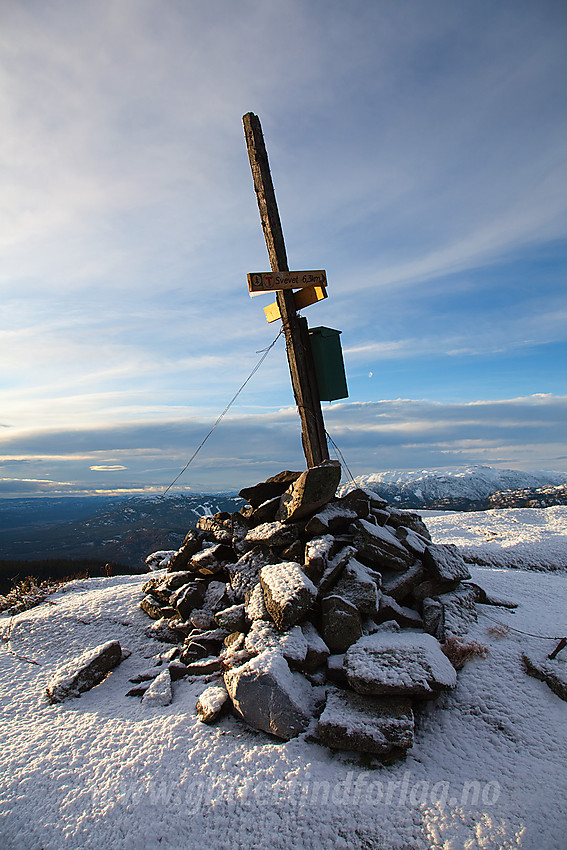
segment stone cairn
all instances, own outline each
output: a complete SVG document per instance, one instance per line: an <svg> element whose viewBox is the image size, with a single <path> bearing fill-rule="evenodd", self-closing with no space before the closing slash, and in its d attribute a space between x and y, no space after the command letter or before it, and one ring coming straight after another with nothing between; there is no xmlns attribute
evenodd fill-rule
<svg viewBox="0 0 567 850"><path fill-rule="evenodd" d="M476 617L475 602L483 592L469 580L469 570L455 545L436 545L419 515L395 509L373 492L356 488L336 498L341 472L339 462L329 461L303 472L284 472L239 493L249 504L239 512L202 516L176 553L156 553L147 560L152 568L167 565L167 573L157 572L144 585L141 607L155 622L148 630L155 638L175 644L154 668L131 680L137 684L128 694L141 696L146 704L167 704L171 699L171 681L184 676L201 677L206 686L197 704L197 715L205 722L212 722L228 707L253 727L286 741L309 729L310 737L334 749L360 751L387 761L404 754L414 741L414 709L456 685L456 671L446 650L460 640Z"/></svg>

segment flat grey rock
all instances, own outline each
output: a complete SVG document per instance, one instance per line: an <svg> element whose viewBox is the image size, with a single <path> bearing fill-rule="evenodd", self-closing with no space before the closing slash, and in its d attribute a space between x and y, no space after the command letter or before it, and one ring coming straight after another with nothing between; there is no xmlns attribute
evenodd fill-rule
<svg viewBox="0 0 567 850"><path fill-rule="evenodd" d="M457 583L462 580L466 579L470 579L470 571L456 545L452 544L429 544L426 548L423 555L423 561L425 569L431 576L434 581L443 582L452 582Z"/></svg>
<svg viewBox="0 0 567 850"><path fill-rule="evenodd" d="M549 659L545 655L532 652L528 653L523 653L522 657L526 671L529 675L546 683L553 692L563 700L567 701L567 650L563 649L555 659Z"/></svg>
<svg viewBox="0 0 567 850"><path fill-rule="evenodd" d="M436 697L442 689L455 687L457 680L456 671L441 649L439 642L429 634L405 631L393 632L381 631L361 638L346 652L344 662L345 671L351 687L358 693L385 696L402 696L422 698Z"/></svg>
<svg viewBox="0 0 567 850"><path fill-rule="evenodd" d="M398 756L404 753L413 745L414 735L414 721L411 700L402 698L364 696L349 691L329 689L325 708L318 722L318 734L322 743L334 749L355 751L368 753L379 757Z"/></svg>

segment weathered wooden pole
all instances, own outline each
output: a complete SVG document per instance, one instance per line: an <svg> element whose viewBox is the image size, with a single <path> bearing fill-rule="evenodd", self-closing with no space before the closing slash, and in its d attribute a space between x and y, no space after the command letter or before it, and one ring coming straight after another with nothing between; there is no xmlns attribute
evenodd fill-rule
<svg viewBox="0 0 567 850"><path fill-rule="evenodd" d="M308 468L329 459L327 442L308 332L307 320L297 315L292 290L278 290L276 296L283 324L286 342L286 348L293 390L302 425L302 442ZM283 234L260 121L254 113L247 113L243 118L246 143L261 220L272 271L277 272L289 271Z"/></svg>

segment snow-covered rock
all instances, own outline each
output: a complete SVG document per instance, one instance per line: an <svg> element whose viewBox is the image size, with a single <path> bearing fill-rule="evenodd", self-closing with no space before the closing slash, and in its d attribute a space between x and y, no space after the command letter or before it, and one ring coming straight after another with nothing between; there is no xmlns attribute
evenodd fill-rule
<svg viewBox="0 0 567 850"><path fill-rule="evenodd" d="M167 667L151 682L142 699L142 704L146 707L161 707L169 705L172 701L173 696L172 687L171 675Z"/></svg>
<svg viewBox="0 0 567 850"><path fill-rule="evenodd" d="M243 665L224 672L224 678L227 689L237 713L254 728L262 730L285 740L295 737L306 729L311 719L314 708L314 700L313 689L301 674L292 672L280 651L267 650Z"/></svg>
<svg viewBox="0 0 567 850"><path fill-rule="evenodd" d="M244 644L246 651L253 655L258 655L268 650L278 650L290 665L297 668L304 662L307 654L308 645L307 640L300 626L296 625L284 632L280 632L273 623L260 620L255 620L247 636Z"/></svg>
<svg viewBox="0 0 567 850"><path fill-rule="evenodd" d="M359 519L354 523L353 544L356 548L360 557L369 560L379 568L404 571L413 563L414 557L387 527L378 526L364 519Z"/></svg>
<svg viewBox="0 0 567 850"><path fill-rule="evenodd" d="M317 589L311 581L302 570L300 565L294 562L284 562L265 566L260 571L260 582L263 590L266 607L270 615L280 630L284 631L305 620L317 596Z"/></svg>
<svg viewBox="0 0 567 850"><path fill-rule="evenodd" d="M400 756L412 746L414 738L414 721L411 700L402 698L364 696L350 691L329 688L325 708L319 720L317 730L320 740L332 749L351 750L369 753L382 757L393 755Z"/></svg>
<svg viewBox="0 0 567 850"><path fill-rule="evenodd" d="M200 721L206 723L212 723L218 718L227 702L229 698L225 685L213 685L205 689L198 699L196 706L196 711Z"/></svg>
<svg viewBox="0 0 567 850"><path fill-rule="evenodd" d="M442 651L438 641L431 635L414 632L380 632L360 638L345 654L344 665L348 681L355 691L364 694L426 698L435 696L443 689L455 687L457 680L456 671Z"/></svg>
<svg viewBox="0 0 567 850"><path fill-rule="evenodd" d="M48 682L46 690L50 702L58 703L71 696L78 696L101 682L111 670L121 662L122 652L119 641L112 640L86 651L57 670Z"/></svg>
<svg viewBox="0 0 567 850"><path fill-rule="evenodd" d="M423 557L424 568L429 572L433 579L438 581L457 584L459 581L470 578L470 572L461 554L454 544L430 544L425 549Z"/></svg>

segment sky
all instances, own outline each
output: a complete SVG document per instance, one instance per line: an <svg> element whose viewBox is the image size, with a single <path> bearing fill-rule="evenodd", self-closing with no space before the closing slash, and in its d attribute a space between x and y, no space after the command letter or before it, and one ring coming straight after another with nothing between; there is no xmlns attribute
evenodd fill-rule
<svg viewBox="0 0 567 850"><path fill-rule="evenodd" d="M176 477L280 330L263 315L271 296L248 297L246 274L270 269L243 134L242 115L252 110L262 123L291 269L326 269L329 298L302 311L311 325L340 329L350 397L323 406L326 427L353 474L482 464L519 469L567 470L567 303L565 277L567 266L567 7L562 0L241 0L52 0L3 0L0 12L1 221L0 234L0 496L161 493ZM284 345L281 337L176 485L173 492L239 490L285 468L302 469L305 464Z"/></svg>

